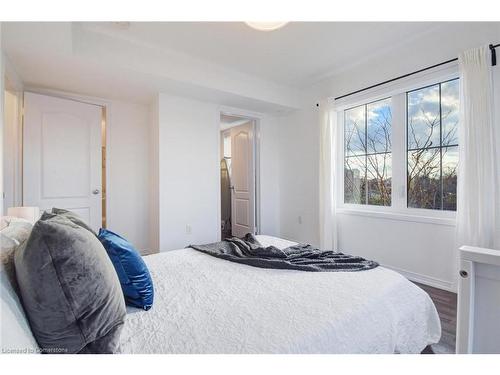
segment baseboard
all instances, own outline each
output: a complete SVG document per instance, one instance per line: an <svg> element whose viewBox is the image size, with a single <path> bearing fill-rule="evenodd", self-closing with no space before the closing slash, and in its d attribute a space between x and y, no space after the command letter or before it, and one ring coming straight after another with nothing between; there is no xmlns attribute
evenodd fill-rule
<svg viewBox="0 0 500 375"><path fill-rule="evenodd" d="M384 267L392 270L399 273L411 281L412 281L433 287L441 289L455 293L457 292L455 285L451 282L443 280L433 277L409 271L395 267L390 266L386 265L381 265Z"/></svg>

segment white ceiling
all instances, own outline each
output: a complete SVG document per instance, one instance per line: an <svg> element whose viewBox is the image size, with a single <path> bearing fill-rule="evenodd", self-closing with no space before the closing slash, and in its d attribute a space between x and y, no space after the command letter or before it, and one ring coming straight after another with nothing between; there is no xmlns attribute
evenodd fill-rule
<svg viewBox="0 0 500 375"><path fill-rule="evenodd" d="M456 29L467 33L473 23L431 23L426 22L400 23L341 23L337 22L315 23L293 22L276 31L262 32L250 28L242 22L227 22L97 23L18 23L2 24L2 45L10 61L27 85L111 98L147 102L159 91L172 92L256 111L280 111L298 107L305 88L317 82L355 66L411 45L416 41L437 45L456 37ZM499 30L498 22L491 27Z"/></svg>
<svg viewBox="0 0 500 375"><path fill-rule="evenodd" d="M401 44L431 32L441 24L425 22L398 23L310 22L292 22L277 30L269 32L256 31L242 22L162 22L110 23L92 23L87 26L125 38L141 41L162 50L172 50L241 72L285 85L302 88L325 76L333 74L344 67L381 52L389 47L394 48Z"/></svg>

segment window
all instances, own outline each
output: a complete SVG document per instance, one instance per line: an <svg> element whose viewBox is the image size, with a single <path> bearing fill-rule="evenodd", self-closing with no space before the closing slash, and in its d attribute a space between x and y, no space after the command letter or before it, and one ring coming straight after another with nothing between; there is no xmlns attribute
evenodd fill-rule
<svg viewBox="0 0 500 375"><path fill-rule="evenodd" d="M388 98L353 108L344 111L344 202L354 204L390 206L392 186L391 179L392 172L391 131L392 116L391 111L391 99Z"/></svg>
<svg viewBox="0 0 500 375"><path fill-rule="evenodd" d="M449 81L411 91L406 93L407 113L407 203L408 207L456 211L456 205L458 150L459 86L458 79Z"/></svg>
<svg viewBox="0 0 500 375"><path fill-rule="evenodd" d="M336 165L336 174L341 176L335 183L339 212L376 216L382 213L387 217L453 225L457 200L458 139L459 123L459 81L456 67L450 67L390 86L391 95L376 89L374 96L363 94L357 97L355 106L345 101L337 101L337 119L340 125L335 136L335 150L339 150L339 161Z"/></svg>

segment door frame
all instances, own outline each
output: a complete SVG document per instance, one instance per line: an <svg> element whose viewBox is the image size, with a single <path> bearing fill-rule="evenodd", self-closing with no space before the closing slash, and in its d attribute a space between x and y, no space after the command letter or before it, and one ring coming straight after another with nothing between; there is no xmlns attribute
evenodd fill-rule
<svg viewBox="0 0 500 375"><path fill-rule="evenodd" d="M101 107L101 115L105 132L104 133L104 137L101 137L102 146L105 146L105 163L102 165L105 169L105 174L101 180L101 185L100 189L102 194L105 194L105 203L101 211L101 224L103 228L106 228L109 223L108 217L110 196L109 197L110 167L108 155L109 151L110 127L112 116L112 106L110 101L102 98L82 95L74 93L50 89L42 88L35 86L28 86L24 88L23 95L24 97L24 92L28 92L36 94L44 95L62 99L71 100L82 103ZM21 134L21 139L22 147L24 147L24 128ZM23 113L22 120L24 125L24 99L21 104ZM24 184L24 175L21 173L21 184ZM21 196L22 203L24 206L24 196ZM102 156L102 147L101 149L101 158ZM22 159L20 163L24 163Z"/></svg>
<svg viewBox="0 0 500 375"><path fill-rule="evenodd" d="M218 178L217 199L218 204L217 217L217 239L221 241L221 231L220 227L221 223L221 180L220 161L221 139L220 118L221 114L239 117L252 121L254 133L253 141L254 163L253 169L254 177L254 202L255 230L256 234L260 234L261 230L261 187L260 164L260 144L261 136L260 129L262 114L231 107L221 106L217 112L217 174Z"/></svg>
<svg viewBox="0 0 500 375"><path fill-rule="evenodd" d="M14 145L12 145L15 153L14 158L13 176L10 176L13 190L13 202L14 206L22 206L22 175L23 145L22 141L23 127L23 104L24 88L23 83L14 68L8 60L4 60L3 71L0 71L0 80L4 85L0 85L1 93L0 92L1 102L0 104L3 108L5 99L5 92L8 91L16 97L16 102L15 125L17 129ZM4 187L6 183L5 175L3 175L1 190L4 195L1 200L0 214L7 215L3 210L5 203L5 194ZM5 142L5 134L1 137L1 142ZM0 158L2 160L1 164L5 163L5 158ZM1 115L5 118L5 110ZM3 117L0 121L5 121Z"/></svg>

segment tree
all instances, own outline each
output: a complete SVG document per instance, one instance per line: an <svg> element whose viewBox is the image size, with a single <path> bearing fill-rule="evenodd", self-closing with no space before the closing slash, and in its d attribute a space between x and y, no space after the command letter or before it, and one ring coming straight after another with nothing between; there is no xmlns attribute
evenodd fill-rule
<svg viewBox="0 0 500 375"><path fill-rule="evenodd" d="M362 116L354 116L345 130L345 147L346 155L351 155L345 158L345 200L349 203L354 203L380 205L391 205L391 129L392 115L389 103L382 103L382 105L375 104L375 115L371 115L368 125L366 113ZM365 112L374 107L363 106Z"/></svg>
<svg viewBox="0 0 500 375"><path fill-rule="evenodd" d="M416 113L420 114L418 124L415 123L415 116L408 117L408 143L412 150L408 152L408 173L407 177L408 195L408 205L412 207L439 209L456 209L456 182L457 162L443 163L451 146L455 146L458 124L455 107L443 110L443 105L439 111L426 111L425 102L420 102ZM441 140L436 144L432 141L436 138ZM448 126L442 126L446 122Z"/></svg>

